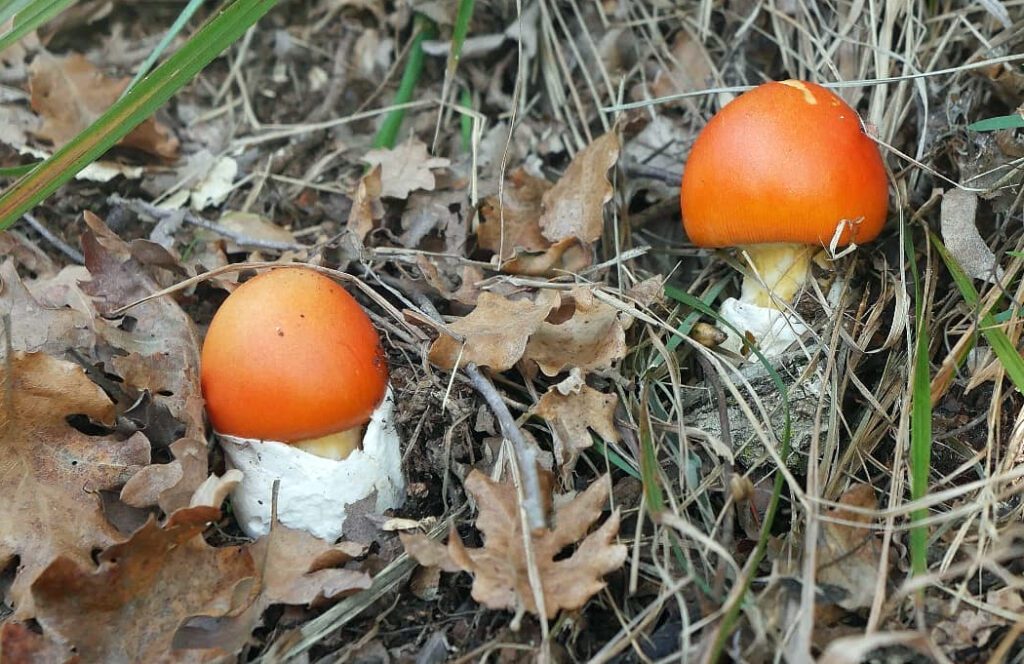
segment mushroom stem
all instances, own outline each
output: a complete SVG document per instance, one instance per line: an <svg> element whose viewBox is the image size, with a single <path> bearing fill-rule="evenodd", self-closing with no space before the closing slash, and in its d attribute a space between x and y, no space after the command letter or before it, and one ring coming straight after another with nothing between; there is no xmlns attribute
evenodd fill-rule
<svg viewBox="0 0 1024 664"><path fill-rule="evenodd" d="M320 437L291 443L292 446L319 457L338 461L346 459L354 450L359 449L362 435L362 427L357 427L352 428Z"/></svg>
<svg viewBox="0 0 1024 664"><path fill-rule="evenodd" d="M810 267L811 260L818 247L810 245L783 243L772 243L742 246L740 250L748 262L750 269L744 274L740 301L768 308L779 309L779 301L790 303L806 282Z"/></svg>

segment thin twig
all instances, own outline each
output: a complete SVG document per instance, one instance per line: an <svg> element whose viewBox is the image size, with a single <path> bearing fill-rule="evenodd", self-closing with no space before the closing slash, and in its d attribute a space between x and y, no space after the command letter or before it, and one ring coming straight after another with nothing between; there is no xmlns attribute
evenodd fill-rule
<svg viewBox="0 0 1024 664"><path fill-rule="evenodd" d="M226 228L216 223L205 220L188 210L174 210L166 209L138 199L126 199L114 193L108 199L109 203L129 208L138 214L143 214L161 220L173 214L183 213L183 220L187 223L219 234L243 246L260 249L278 251L307 251L314 247L298 243L269 240L250 237L243 233Z"/></svg>
<svg viewBox="0 0 1024 664"><path fill-rule="evenodd" d="M491 380L485 376L475 364L471 362L463 365L463 371L469 378L471 383L484 399L498 421L504 436L512 443L523 480L523 507L531 530L545 528L546 522L540 492L536 449L528 442L516 423L515 419ZM430 300L421 293L411 293L413 297L424 313L437 321L442 321L441 315Z"/></svg>
<svg viewBox="0 0 1024 664"><path fill-rule="evenodd" d="M40 222L31 213L25 213L22 217L35 231L58 250L77 264L84 264L85 260L83 254L58 237Z"/></svg>

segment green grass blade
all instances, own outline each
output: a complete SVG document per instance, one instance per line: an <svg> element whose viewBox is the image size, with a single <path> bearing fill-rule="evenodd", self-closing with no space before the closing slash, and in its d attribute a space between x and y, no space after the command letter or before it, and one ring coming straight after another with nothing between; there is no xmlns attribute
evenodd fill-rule
<svg viewBox="0 0 1024 664"><path fill-rule="evenodd" d="M1024 117L1020 114L1013 114L1011 115L994 117L982 120L969 124L967 128L970 130L980 132L1019 128L1024 127Z"/></svg>
<svg viewBox="0 0 1024 664"><path fill-rule="evenodd" d="M195 33L186 45L139 82L135 88L112 105L96 122L17 182L0 197L0 230L6 228L113 146L157 109L275 5L277 0L240 0L228 5Z"/></svg>
<svg viewBox="0 0 1024 664"><path fill-rule="evenodd" d="M203 0L190 0L189 4L180 12L177 18L150 55L146 59L140 66L133 79L123 94L128 94L150 70L159 58L166 50L175 37L182 31L198 9L203 4Z"/></svg>
<svg viewBox="0 0 1024 664"><path fill-rule="evenodd" d="M648 510L655 519L665 510L665 503L659 478L657 452L654 447L652 428L648 403L648 384L645 382L642 388L639 406L639 436L641 480L645 499Z"/></svg>
<svg viewBox="0 0 1024 664"><path fill-rule="evenodd" d="M989 311L980 312L978 327L1002 365L1007 375L1019 391L1024 393L1024 359L1006 334L999 326L999 320ZM971 280L935 234L930 234L931 242L944 262L967 305L976 310L980 305L980 297Z"/></svg>
<svg viewBox="0 0 1024 664"><path fill-rule="evenodd" d="M56 15L75 2L75 0L21 0L4 5L0 11L0 25L14 17L12 28L0 36L0 51L4 50L28 33L35 29Z"/></svg>
<svg viewBox="0 0 1024 664"><path fill-rule="evenodd" d="M913 244L912 235L908 232L905 236L905 250L912 275L915 293L915 333L916 337L914 369L912 379L912 393L910 427L910 446L911 498L916 501L927 494L931 468L932 424L931 383L929 360L929 332L924 311L924 295ZM909 533L911 568L914 575L927 573L928 528L921 526L912 526ZM928 517L927 509L912 511L910 518L913 523Z"/></svg>
<svg viewBox="0 0 1024 664"><path fill-rule="evenodd" d="M468 34L470 22L473 14L475 4L475 0L460 0L453 29L452 45L449 57L448 67L449 75L453 75L460 60L463 46L466 38Z"/></svg>
<svg viewBox="0 0 1024 664"><path fill-rule="evenodd" d="M33 2L37 2L39 0L5 0L0 3L0 25L5 24L26 7Z"/></svg>
<svg viewBox="0 0 1024 664"><path fill-rule="evenodd" d="M407 103L412 100L413 92L422 72L425 60L425 56L422 46L423 42L435 36L436 29L432 21L418 14L415 20L415 32L401 80L393 102L395 106ZM396 108L389 112L385 117L375 137L373 147L378 148L394 148L405 114L406 108Z"/></svg>
<svg viewBox="0 0 1024 664"><path fill-rule="evenodd" d="M8 167L0 167L0 177L20 177L31 171L38 163L37 163Z"/></svg>

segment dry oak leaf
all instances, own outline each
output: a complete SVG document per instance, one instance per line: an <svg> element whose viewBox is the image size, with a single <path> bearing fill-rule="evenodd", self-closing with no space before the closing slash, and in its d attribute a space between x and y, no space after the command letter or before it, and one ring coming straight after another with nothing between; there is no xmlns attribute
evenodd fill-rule
<svg viewBox="0 0 1024 664"><path fill-rule="evenodd" d="M543 322L529 340L524 357L534 361L547 376L554 376L567 369L575 367L590 370L603 370L611 368L613 363L625 357L627 350L625 338L625 328L615 308L597 299L589 288L574 288L571 294L575 309L570 319L558 324Z"/></svg>
<svg viewBox="0 0 1024 664"><path fill-rule="evenodd" d="M76 53L66 57L57 57L43 51L31 63L29 84L32 109L42 117L43 123L36 133L39 137L50 141L56 146L61 146L92 124L118 99L131 80L127 78L114 79L104 75L82 55ZM167 127L150 117L122 139L119 145L140 150L167 159L173 159L178 155L179 141Z"/></svg>
<svg viewBox="0 0 1024 664"><path fill-rule="evenodd" d="M95 342L92 318L84 313L70 308L45 306L33 295L19 277L12 260L6 260L0 266L0 313L9 315L11 322L11 346L16 350L31 352L43 352L62 356L69 348L90 352Z"/></svg>
<svg viewBox="0 0 1024 664"><path fill-rule="evenodd" d="M588 535L587 531L598 519L609 496L610 486L609 479L605 476L598 479L585 491L555 509L553 530L545 529L531 539L542 591L546 616L551 620L561 609L572 610L581 608L587 600L605 587L604 576L622 566L627 556L627 546L615 543L620 520L618 509L596 530ZM446 550L452 564L473 575L472 598L491 609L525 610L535 614L539 613L530 585L515 486L497 483L475 469L466 479L465 486L477 503L479 511L476 523L484 538L483 548L466 548L456 534L451 535ZM576 543L580 543L572 554L559 560L555 559L563 550ZM439 563L435 555L428 558L436 565L447 569L447 562Z"/></svg>
<svg viewBox="0 0 1024 664"><path fill-rule="evenodd" d="M842 591L843 597L836 603L850 611L870 606L874 600L881 557L881 545L870 525L873 519L868 515L846 509L851 506L875 511L877 504L874 489L868 484L856 484L839 498L839 506L824 513L817 549L817 580L819 584L831 586Z"/></svg>
<svg viewBox="0 0 1024 664"><path fill-rule="evenodd" d="M123 379L127 388L148 391L158 405L166 408L178 425L169 440L153 441L166 446L183 437L201 439L205 438L204 409L199 378L199 340L193 321L170 295L140 303L127 312L133 324L127 329L118 322L102 326L98 331L108 347L100 357L108 363L107 367ZM105 314L148 296L162 288L155 275L171 279L180 265L166 250L152 242L140 239L127 244L108 229L100 218L86 210L84 217L88 227L82 236L83 252L91 280L83 282L80 289L92 298L92 304L99 313Z"/></svg>
<svg viewBox="0 0 1024 664"><path fill-rule="evenodd" d="M464 345L449 335L443 334L434 342L429 351L429 358L432 363L445 369L453 369L458 361L461 365L470 362L501 372L511 368L522 357L530 335L541 326L545 318L560 303L560 296L554 290L541 290L535 300L523 299L513 300L488 292L481 293L477 306L469 315L450 324L449 329L465 339Z"/></svg>
<svg viewBox="0 0 1024 664"><path fill-rule="evenodd" d="M542 212L542 198L552 185L548 181L530 174L523 168L517 168L508 174L501 192L483 199L480 209L482 220L477 230L477 238L480 247L495 253L501 252L500 260L504 262L515 258L519 250L527 252L544 252L552 243L542 234L539 222Z"/></svg>
<svg viewBox="0 0 1024 664"><path fill-rule="evenodd" d="M429 156L426 144L412 137L410 140L392 149L375 149L366 153L363 160L372 165L379 165L381 169L381 191L380 196L403 199L416 190L434 190L436 182L432 169L446 167L451 163L448 159Z"/></svg>
<svg viewBox="0 0 1024 664"><path fill-rule="evenodd" d="M544 236L554 243L571 237L586 243L593 243L601 237L604 225L604 205L612 199L613 189L606 172L617 162L621 141L613 131L596 139L576 155L563 175L555 185L543 195L543 212L539 224Z"/></svg>
<svg viewBox="0 0 1024 664"><path fill-rule="evenodd" d="M114 527L104 519L99 491L117 489L150 460L150 444L140 433L121 441L112 436L88 436L71 427L66 418L76 414L107 425L114 424L114 405L98 386L89 381L80 366L44 355L14 352L0 371L0 417L0 527L0 569L7 567L16 556L21 562L7 599L20 619L34 615L28 587L56 556L91 565L91 551L122 539Z"/></svg>
<svg viewBox="0 0 1024 664"><path fill-rule="evenodd" d="M266 608L275 604L299 605L306 606L319 603L323 600L335 600L369 587L372 579L362 571L343 568L352 559L365 553L365 547L352 542L330 543L303 531L276 524L270 533L245 547L254 561L260 582L258 598L242 613L234 617L217 619L206 616L192 621L177 633L175 646L192 648L219 648L236 653L248 643Z"/></svg>
<svg viewBox="0 0 1024 664"><path fill-rule="evenodd" d="M254 603L258 589L255 563L245 547L212 548L199 535L220 516L220 509L204 506L178 510L161 526L151 519L128 540L104 550L98 557L99 566L62 556L53 561L31 586L37 609L37 620L49 635L75 647L77 653L87 662L145 662L208 661L231 654L222 649L180 650L174 648L175 633L189 617L237 615Z"/></svg>
<svg viewBox="0 0 1024 664"><path fill-rule="evenodd" d="M579 391L564 396L556 387L552 387L541 397L534 410L536 414L548 421L554 433L554 454L564 478L571 471L580 453L592 445L592 439L588 429L592 430L607 442L616 442L621 438L614 424L614 412L618 402L618 395L606 394L584 384Z"/></svg>

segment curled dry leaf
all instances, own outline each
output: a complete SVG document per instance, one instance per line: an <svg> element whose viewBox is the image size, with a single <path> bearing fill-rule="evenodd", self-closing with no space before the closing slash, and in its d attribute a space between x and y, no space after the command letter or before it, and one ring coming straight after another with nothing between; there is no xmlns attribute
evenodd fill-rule
<svg viewBox="0 0 1024 664"><path fill-rule="evenodd" d="M410 140L392 149L373 149L365 155L364 160L372 165L379 165L381 169L381 189L380 196L385 197L404 199L413 191L420 190L432 191L437 184L432 169L447 167L450 163L448 159L429 156L426 144L412 137Z"/></svg>
<svg viewBox="0 0 1024 664"><path fill-rule="evenodd" d="M446 569L457 567L473 575L472 595L475 600L492 609L524 610L539 614L530 583L515 487L511 484L496 483L475 469L466 479L465 486L477 503L479 511L476 524L484 537L483 548L466 548L454 531L446 547L419 536L402 536L411 555L419 560ZM588 535L587 531L597 521L608 498L610 485L607 477L600 477L585 491L555 509L554 527L533 535L531 545L539 574L546 617L553 618L562 609L572 610L581 608L587 600L605 587L604 576L622 566L627 556L627 547L615 543L619 525L619 514L616 510L598 529ZM580 543L570 556L555 560L563 550Z"/></svg>
<svg viewBox="0 0 1024 664"><path fill-rule="evenodd" d="M544 195L552 186L548 181L530 174L523 168L517 168L508 174L501 192L484 199L481 206L482 221L477 230L479 247L499 254L502 262L514 259L520 250L527 252L544 252L552 243L542 234L539 222L542 211L542 200Z"/></svg>
<svg viewBox="0 0 1024 664"><path fill-rule="evenodd" d="M82 55L76 53L66 57L57 57L41 51L30 65L30 80L31 106L44 120L36 135L60 147L93 123L116 101L130 82L130 78L113 79L104 75ZM178 154L179 141L167 127L150 117L122 139L120 145L141 150L166 159L173 159Z"/></svg>
<svg viewBox="0 0 1024 664"><path fill-rule="evenodd" d="M502 265L502 271L514 274L529 276L550 276L576 273L592 264L592 248L581 243L578 239L569 237L552 244L544 253L521 253L516 257Z"/></svg>
<svg viewBox="0 0 1024 664"><path fill-rule="evenodd" d="M575 309L570 319L558 324L543 322L531 336L525 352L525 357L536 362L545 375L553 376L569 368L576 367L589 370L603 370L611 368L613 363L624 358L627 351L624 327L615 308L597 299L591 291L585 288L575 288L571 294Z"/></svg>
<svg viewBox="0 0 1024 664"><path fill-rule="evenodd" d="M560 297L555 291L546 290L538 293L535 300L523 299L513 300L488 292L481 293L477 306L469 315L450 324L449 328L465 340L465 345L443 333L430 348L429 358L432 363L446 369L453 369L457 363L473 362L496 371L504 371L512 367L522 357L530 335L542 325L544 320L553 309L559 305Z"/></svg>
<svg viewBox="0 0 1024 664"><path fill-rule="evenodd" d="M147 466L140 471L127 482L121 492L121 500L131 506L140 508L157 505L166 515L189 505L196 490L207 478L208 464L208 452L206 442L192 438L182 438L169 446L175 460L165 464L155 464Z"/></svg>
<svg viewBox="0 0 1024 664"><path fill-rule="evenodd" d="M113 425L114 405L98 386L89 381L79 366L44 355L15 352L0 370L0 388L7 392L0 395L0 518L0 568L4 568L17 556L21 563L8 597L17 617L26 618L34 614L28 588L45 566L59 555L74 563L91 564L91 552L121 539L115 529L105 520L98 491L117 489L149 460L149 442L139 433L124 441L111 436L87 436L68 424L67 417L80 414L96 422Z"/></svg>
<svg viewBox="0 0 1024 664"><path fill-rule="evenodd" d="M955 188L943 193L940 217L943 243L967 275L975 279L990 281L996 283L1001 280L1003 271L994 254L985 242L976 225L976 214L979 200L975 193Z"/></svg>
<svg viewBox="0 0 1024 664"><path fill-rule="evenodd" d="M32 585L32 593L37 609L37 620L49 635L75 647L77 653L87 662L195 661L230 655L222 649L177 651L172 647L178 627L191 616L235 616L252 604L258 591L255 562L248 550L242 547L212 548L198 535L221 515L217 507L195 507L177 511L162 526L151 520L125 542L108 548L98 556L98 568L89 561L60 556L49 565Z"/></svg>
<svg viewBox="0 0 1024 664"><path fill-rule="evenodd" d="M347 229L362 241L373 229L376 221L382 218L384 214L384 207L380 199L383 191L381 177L382 166L378 164L359 180L356 190L352 198L352 206L347 223Z"/></svg>
<svg viewBox="0 0 1024 664"><path fill-rule="evenodd" d="M579 391L565 395L555 387L550 388L541 398L535 408L535 413L549 422L554 434L554 453L564 479L571 472L581 451L593 445L588 429L592 430L607 442L616 442L621 438L614 424L614 412L618 402L618 395L605 394L584 384Z"/></svg>
<svg viewBox="0 0 1024 664"><path fill-rule="evenodd" d="M881 545L870 526L872 520L870 516L846 508L853 507L874 510L877 506L874 489L870 485L857 484L845 492L839 500L840 506L827 512L822 524L817 554L817 580L820 584L832 586L842 591L844 596L836 603L848 610L854 610L870 606L874 598L881 556Z"/></svg>
<svg viewBox="0 0 1024 664"><path fill-rule="evenodd" d="M604 225L604 205L612 199L613 190L606 173L617 161L620 148L619 138L613 131L596 139L576 155L563 175L553 187L543 194L543 213L539 221L543 235L554 243L569 238L575 238L585 243L592 243L601 238Z"/></svg>

